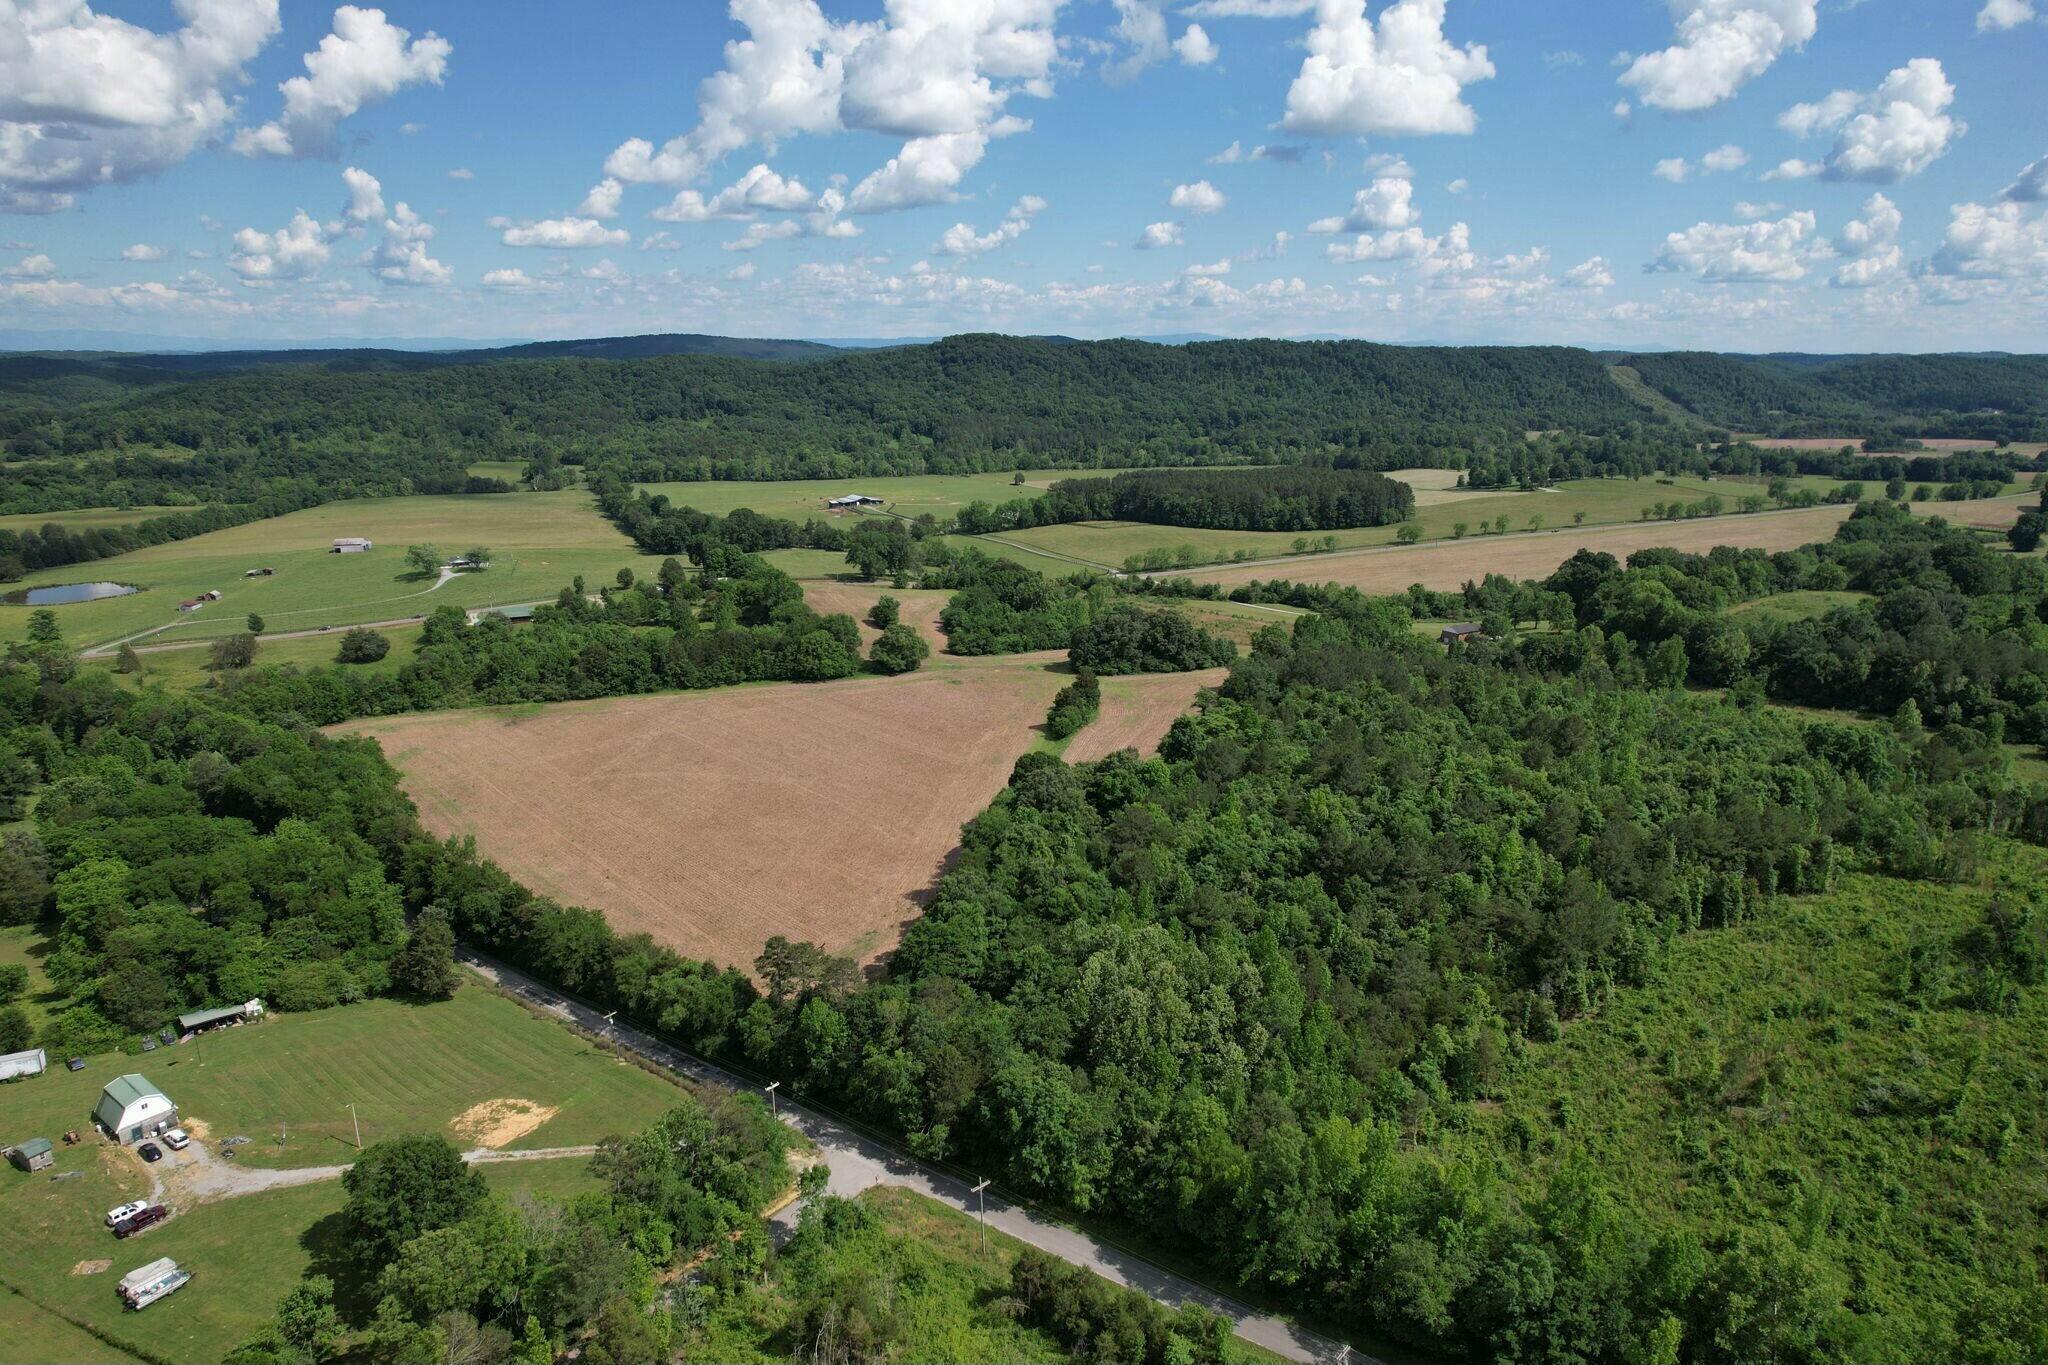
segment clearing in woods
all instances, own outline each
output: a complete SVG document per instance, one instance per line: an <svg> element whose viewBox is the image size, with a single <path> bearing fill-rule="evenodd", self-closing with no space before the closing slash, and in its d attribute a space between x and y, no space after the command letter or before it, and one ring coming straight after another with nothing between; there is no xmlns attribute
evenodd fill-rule
<svg viewBox="0 0 2048 1365"><path fill-rule="evenodd" d="M475 835L481 851L540 894L601 910L621 933L643 932L689 956L750 970L766 939L779 933L871 962L890 949L957 844L960 829L1003 789L1016 758L1031 747L1052 698L1068 676L1054 654L938 662L915 674L815 684L775 683L690 693L377 719L349 727L379 740L435 836Z"/></svg>
<svg viewBox="0 0 2048 1365"><path fill-rule="evenodd" d="M1120 749L1133 748L1146 758L1156 753L1160 743L1176 719L1190 711L1199 690L1221 685L1229 670L1220 668L1194 672L1101 678L1101 711L1096 719L1073 736L1062 755L1070 763L1094 761Z"/></svg>

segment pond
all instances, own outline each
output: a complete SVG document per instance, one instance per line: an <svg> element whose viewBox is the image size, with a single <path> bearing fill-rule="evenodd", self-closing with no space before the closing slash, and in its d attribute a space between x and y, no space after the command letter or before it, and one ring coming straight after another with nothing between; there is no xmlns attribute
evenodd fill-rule
<svg viewBox="0 0 2048 1365"><path fill-rule="evenodd" d="M13 591L0 598L6 605L27 606L46 606L78 603L128 595L140 591L137 586L114 582L97 582L56 585Z"/></svg>

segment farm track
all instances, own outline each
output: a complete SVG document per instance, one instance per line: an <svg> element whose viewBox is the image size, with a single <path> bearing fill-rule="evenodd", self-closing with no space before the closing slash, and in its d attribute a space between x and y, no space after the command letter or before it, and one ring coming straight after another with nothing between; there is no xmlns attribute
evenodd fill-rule
<svg viewBox="0 0 2048 1365"><path fill-rule="evenodd" d="M1229 1319L1237 1336L1300 1365L1385 1365L1344 1343L1253 1308L1103 1239L1063 1223L991 1186L984 1213L988 1226L1175 1309L1196 1303ZM778 1116L817 1146L830 1167L829 1193L847 1198L877 1186L903 1187L972 1217L977 1214L977 1200L969 1180L915 1159L889 1142L810 1104L785 1098L779 1101ZM685 1052L630 1025L611 1022L600 1012L466 946L457 953L471 970L574 1026L609 1038L613 1043L698 1084L758 1093L756 1082ZM778 1221L794 1221L800 1203L778 1213Z"/></svg>

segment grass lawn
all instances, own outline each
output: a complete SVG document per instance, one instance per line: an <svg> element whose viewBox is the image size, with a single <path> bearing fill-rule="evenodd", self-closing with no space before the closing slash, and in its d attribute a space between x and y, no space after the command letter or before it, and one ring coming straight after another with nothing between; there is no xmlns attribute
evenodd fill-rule
<svg viewBox="0 0 2048 1365"><path fill-rule="evenodd" d="M894 1291L889 1297L897 1328L891 1360L960 1362L1041 1362L1056 1365L1073 1357L1052 1335L1038 1328L1010 1320L991 1307L1008 1292L1012 1269L1024 1245L999 1231L989 1231L984 1255L979 1225L970 1217L908 1190L876 1187L857 1197L882 1218L879 1232L840 1252L838 1266L870 1266ZM717 1301L704 1324L689 1335L683 1359L768 1363L791 1358L780 1339L795 1305L778 1271L771 1269L766 1287ZM1268 1362L1281 1358L1235 1338L1226 1359L1231 1362Z"/></svg>
<svg viewBox="0 0 2048 1365"><path fill-rule="evenodd" d="M210 648L204 643L189 647L141 653L146 672L130 676L115 673L117 659L110 655L84 661L82 666L107 671L136 689L159 683L174 689L188 689L210 685L217 674L209 668ZM343 629L337 628L325 634L292 639L260 639L256 663L265 665L292 663L307 668L335 663ZM415 625L382 628L381 632L392 644L386 657L376 663L350 666L371 673L394 672L412 659L422 627Z"/></svg>
<svg viewBox="0 0 2048 1365"><path fill-rule="evenodd" d="M85 565L45 570L27 576L22 587L108 578L145 588L138 594L54 608L68 640L82 648L155 627L170 626L157 640L225 635L241 631L247 614L257 612L274 631L423 615L440 605L473 606L550 599L580 573L593 586L611 581L621 566L652 576L661 557L645 556L597 513L587 491L567 490L555 493L389 498L335 503ZM441 588L411 575L403 563L407 545L433 543L447 556L481 543L497 556L489 571L458 576ZM0 641L25 634L28 611L0 605ZM334 555L328 547L339 536L368 536L376 548L363 554ZM176 604L212 587L223 591L224 599L182 616ZM274 566L273 578L244 579L245 569Z"/></svg>
<svg viewBox="0 0 2048 1365"><path fill-rule="evenodd" d="M148 1191L138 1163L97 1143L61 1150L56 1168L67 1180L0 1171L0 1209L13 1243L0 1271L0 1325L26 1315L25 1335L10 1332L0 1343L0 1362L94 1361L132 1359L73 1324L83 1323L152 1357L182 1362L217 1361L264 1325L281 1297L310 1269L335 1278L341 1302L360 1301L360 1275L348 1261L339 1216L345 1193L338 1179L244 1196L193 1207L139 1238L118 1242L103 1227L105 1209ZM490 1164L481 1168L493 1189L566 1197L595 1186L585 1158ZM114 1292L119 1276L160 1256L171 1256L194 1277L183 1289L138 1314L123 1309ZM107 1270L76 1275L74 1267L99 1259L112 1260Z"/></svg>
<svg viewBox="0 0 2048 1365"><path fill-rule="evenodd" d="M0 1365L51 1365L52 1361L70 1365L121 1365L141 1358L106 1343L54 1313L40 1307L11 1290L0 1288Z"/></svg>
<svg viewBox="0 0 2048 1365"><path fill-rule="evenodd" d="M0 964L22 964L28 967L30 978L27 993L17 1002L24 1008L33 1027L39 1030L49 1018L62 1011L69 1004L68 999L53 988L42 968L42 960L48 949L47 941L31 926L0 927ZM0 1104L0 1113L6 1113L7 1106ZM0 1142L14 1140L0 1137Z"/></svg>
<svg viewBox="0 0 2048 1365"><path fill-rule="evenodd" d="M1688 934L1675 941L1651 985L1618 991L1602 1012L1567 1026L1559 1042L1534 1044L1497 1099L1469 1117L1489 1161L1500 1155L1527 1188L1571 1160L1588 1160L1626 1206L1654 1225L1687 1224L1708 1236L1741 1227L1809 1228L1848 1275L1855 1307L1878 1322L1877 1359L1927 1358L1911 1326L1957 1309L1971 1281L2017 1274L2029 1284L2048 1249L2048 1223L2036 1216L2048 1172L2048 1116L2039 1082L2048 1065L2048 988L2018 988L2006 1010L1972 1003L1973 969L1959 944L1982 923L1994 897L2038 900L2048 857L2035 848L1992 840L1983 875L1958 888L1849 874L1828 894L1780 900L1741 925ZM1451 1157L1468 1140L1450 1136Z"/></svg>
<svg viewBox="0 0 2048 1365"><path fill-rule="evenodd" d="M1267 626L1276 625L1290 629L1297 619L1310 613L1283 605L1262 605L1197 599L1139 598L1138 603L1145 606L1166 605L1211 633L1234 641L1243 649L1248 650L1254 633Z"/></svg>
<svg viewBox="0 0 2048 1365"><path fill-rule="evenodd" d="M573 1145L640 1128L672 1106L679 1093L673 1084L612 1056L571 1032L478 985L466 984L451 1001L422 1006L381 999L304 1014L285 1014L144 1055L107 1054L92 1058L84 1070L71 1074L54 1057L50 1072L5 1091L8 1141L86 1128L101 1087L115 1075L139 1070L215 1137L251 1136L238 1160L248 1165L285 1167L342 1163L354 1153L348 1103L355 1103L366 1142L414 1131L438 1131L465 1148L476 1141L450 1128L451 1121L486 1099L521 1099L558 1112L528 1132L497 1145L521 1150Z"/></svg>
<svg viewBox="0 0 2048 1365"><path fill-rule="evenodd" d="M1840 607L1849 606L1867 600L1868 594L1851 591L1802 591L1777 593L1728 608L1726 615L1787 622L1817 618Z"/></svg>

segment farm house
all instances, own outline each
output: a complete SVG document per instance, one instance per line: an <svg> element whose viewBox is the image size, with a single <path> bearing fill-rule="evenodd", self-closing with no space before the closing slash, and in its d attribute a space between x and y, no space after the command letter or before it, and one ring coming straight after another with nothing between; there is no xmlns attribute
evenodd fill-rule
<svg viewBox="0 0 2048 1365"><path fill-rule="evenodd" d="M25 1172L32 1172L50 1167L54 1160L53 1145L48 1139L34 1138L8 1149L9 1160L19 1169Z"/></svg>
<svg viewBox="0 0 2048 1365"><path fill-rule="evenodd" d="M100 1128L118 1141L139 1141L153 1131L176 1124L178 1117L177 1107L167 1096L138 1073L129 1073L108 1082L93 1110L93 1118Z"/></svg>
<svg viewBox="0 0 2048 1365"><path fill-rule="evenodd" d="M252 999L241 1004L186 1013L177 1018L177 1029L182 1036L189 1036L214 1028L227 1026L262 1017L266 1009L260 999Z"/></svg>
<svg viewBox="0 0 2048 1365"><path fill-rule="evenodd" d="M332 553L356 553L365 552L373 548L373 543L370 539L361 537L337 537L332 542Z"/></svg>
<svg viewBox="0 0 2048 1365"><path fill-rule="evenodd" d="M857 508L883 505L884 499L870 495L850 494L841 497L829 499L826 504L829 508L838 509Z"/></svg>
<svg viewBox="0 0 2048 1365"><path fill-rule="evenodd" d="M47 1067L46 1055L44 1049L29 1049L0 1056L0 1082L39 1076Z"/></svg>

